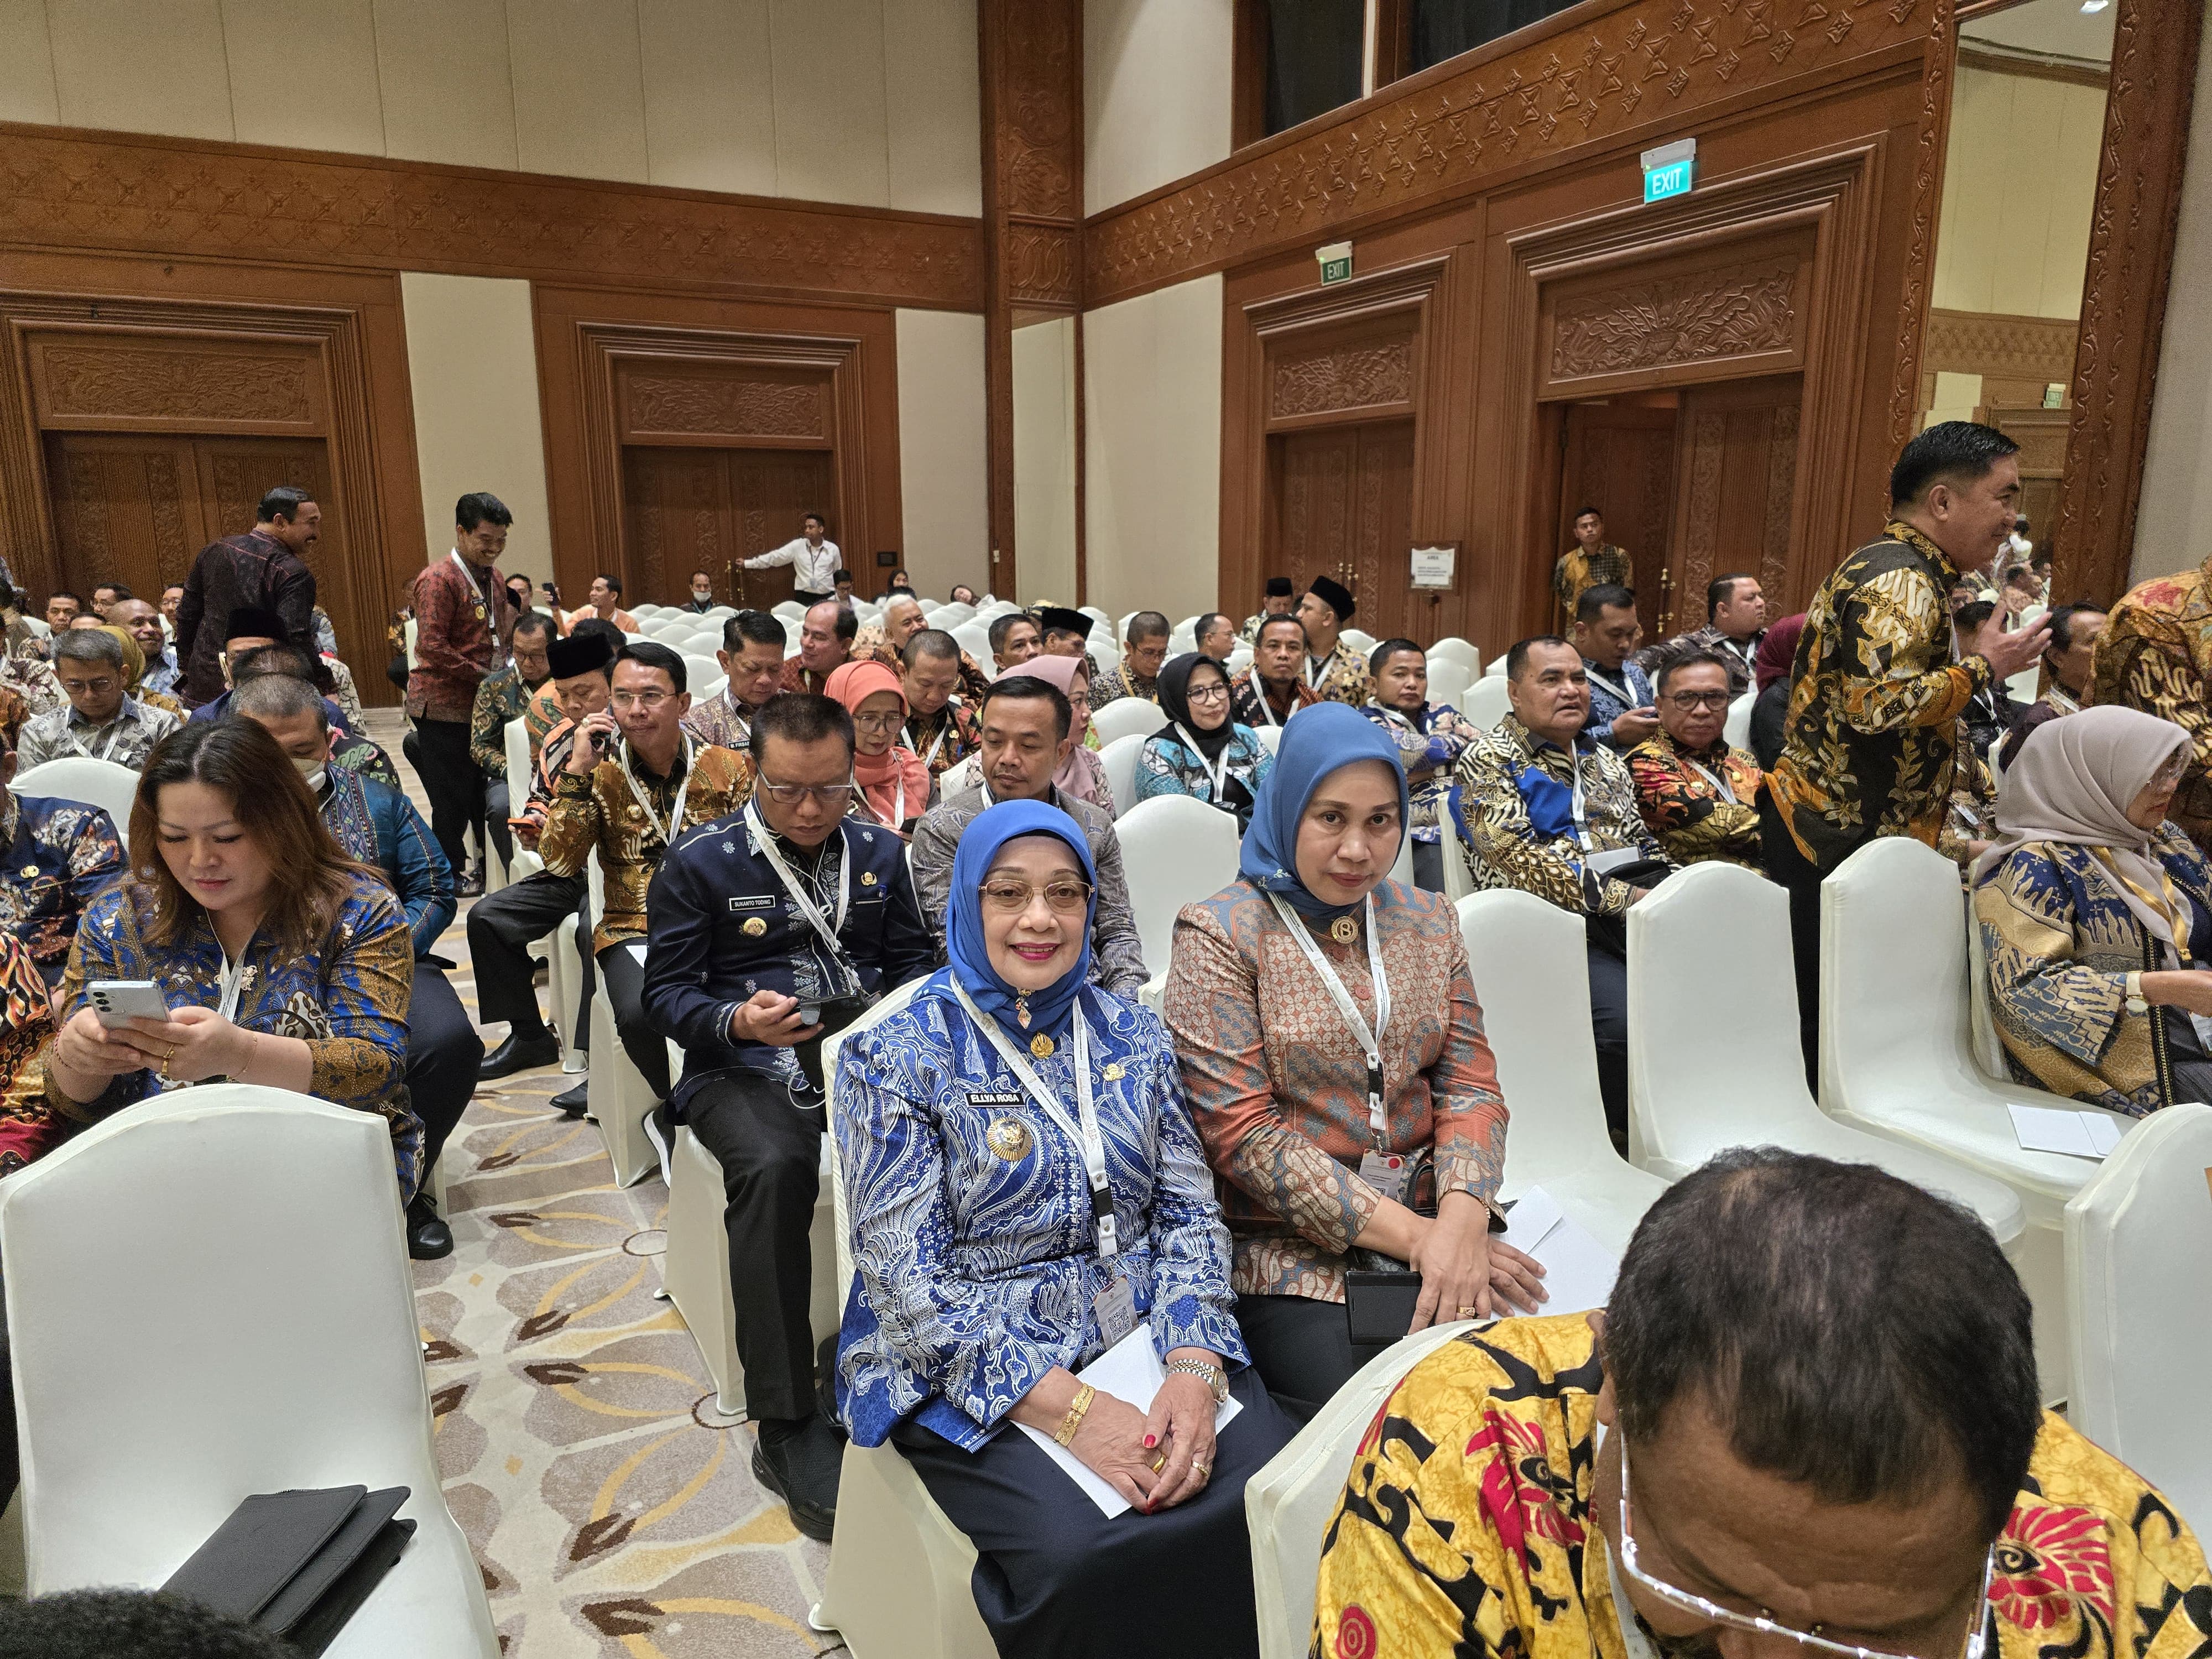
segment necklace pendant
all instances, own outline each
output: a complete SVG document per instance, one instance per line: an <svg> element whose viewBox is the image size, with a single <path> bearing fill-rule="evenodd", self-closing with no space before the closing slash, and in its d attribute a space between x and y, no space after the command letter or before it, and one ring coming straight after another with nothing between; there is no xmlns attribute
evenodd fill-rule
<svg viewBox="0 0 2212 1659"><path fill-rule="evenodd" d="M1050 1037L1041 1033L1032 1038L1029 1046L1032 1055L1039 1059L1048 1058L1054 1053L1055 1045Z"/></svg>
<svg viewBox="0 0 2212 1659"><path fill-rule="evenodd" d="M1031 1023L1031 1015L1027 1005L1025 997L1017 997L1015 1010L1018 1023L1023 1030L1027 1030Z"/></svg>
<svg viewBox="0 0 2212 1659"><path fill-rule="evenodd" d="M1337 918L1332 922L1329 931L1332 938L1339 944L1349 945L1355 942L1358 936L1358 925L1349 915Z"/></svg>

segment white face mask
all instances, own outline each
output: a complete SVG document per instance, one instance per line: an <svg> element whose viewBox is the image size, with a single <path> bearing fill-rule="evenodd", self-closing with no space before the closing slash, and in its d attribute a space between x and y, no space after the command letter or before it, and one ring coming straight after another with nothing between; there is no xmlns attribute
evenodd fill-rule
<svg viewBox="0 0 2212 1659"><path fill-rule="evenodd" d="M695 587L692 591L694 599L700 601L707 601L711 599L712 593L710 589L702 589Z"/></svg>
<svg viewBox="0 0 2212 1659"><path fill-rule="evenodd" d="M325 762L321 758L292 757L292 763L312 792L319 793L326 780Z"/></svg>

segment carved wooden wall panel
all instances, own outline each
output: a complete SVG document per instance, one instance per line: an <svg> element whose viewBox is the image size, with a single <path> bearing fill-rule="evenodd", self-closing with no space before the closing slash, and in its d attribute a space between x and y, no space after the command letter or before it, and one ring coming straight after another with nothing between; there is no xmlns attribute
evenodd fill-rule
<svg viewBox="0 0 2212 1659"><path fill-rule="evenodd" d="M1741 373L1802 364L1803 322L1801 293L1807 262L1796 254L1725 263L1674 273L1613 281L1547 296L1550 325L1544 390L1547 396L1583 390L1613 377L1656 370L1708 369L1725 364Z"/></svg>
<svg viewBox="0 0 2212 1659"><path fill-rule="evenodd" d="M474 169L370 157L0 123L0 244L234 259L244 255L296 264L828 294L902 305L977 310L981 304L981 240L974 219Z"/></svg>
<svg viewBox="0 0 2212 1659"><path fill-rule="evenodd" d="M101 330L38 332L27 340L38 418L48 428L123 430L313 430L319 422L313 347L167 337Z"/></svg>
<svg viewBox="0 0 2212 1659"><path fill-rule="evenodd" d="M1271 421L1327 414L1410 413L1414 394L1414 339L1410 335L1372 343L1350 343L1285 352L1273 358L1270 373L1269 415Z"/></svg>
<svg viewBox="0 0 2212 1659"><path fill-rule="evenodd" d="M619 374L623 442L648 444L696 439L710 442L771 438L827 444L831 438L830 384L827 373L799 379L738 362L730 363L726 374L676 373L656 362L648 366L625 362Z"/></svg>
<svg viewBox="0 0 2212 1659"><path fill-rule="evenodd" d="M1429 71L1348 109L1330 124L1239 152L1224 164L1092 219L1086 232L1086 303L1102 303L1291 247L1319 243L1388 216L1407 214L1570 156L1581 147L1632 149L1631 137L1664 127L1682 131L1710 106L1740 107L1771 88L1850 72L1856 60L1924 44L1935 0L1622 0L1606 12L1507 41Z"/></svg>

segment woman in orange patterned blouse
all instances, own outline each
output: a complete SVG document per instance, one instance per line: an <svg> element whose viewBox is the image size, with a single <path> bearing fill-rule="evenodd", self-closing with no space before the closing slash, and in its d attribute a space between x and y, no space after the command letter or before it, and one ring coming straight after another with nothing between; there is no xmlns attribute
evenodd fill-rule
<svg viewBox="0 0 2212 1659"><path fill-rule="evenodd" d="M1261 787L1236 884L1179 915L1164 1004L1192 1112L1217 1176L1235 1247L1232 1284L1255 1369L1286 1409L1309 1417L1381 1346L1353 1343L1346 1308L1347 1269L1412 1270L1421 1280L1412 1328L1538 1304L1541 1268L1491 1236L1507 1123L1454 908L1440 896L1386 879L1407 822L1407 783L1393 739L1349 706L1323 703L1304 711L1285 729L1275 767Z"/></svg>

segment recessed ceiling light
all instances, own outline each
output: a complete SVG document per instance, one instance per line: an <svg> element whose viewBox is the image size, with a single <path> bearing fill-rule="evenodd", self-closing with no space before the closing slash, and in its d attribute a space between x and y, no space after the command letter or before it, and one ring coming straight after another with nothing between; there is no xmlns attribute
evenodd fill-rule
<svg viewBox="0 0 2212 1659"><path fill-rule="evenodd" d="M2110 3L2110 0L2081 0L2081 9L2083 14L2094 14L2106 9Z"/></svg>

